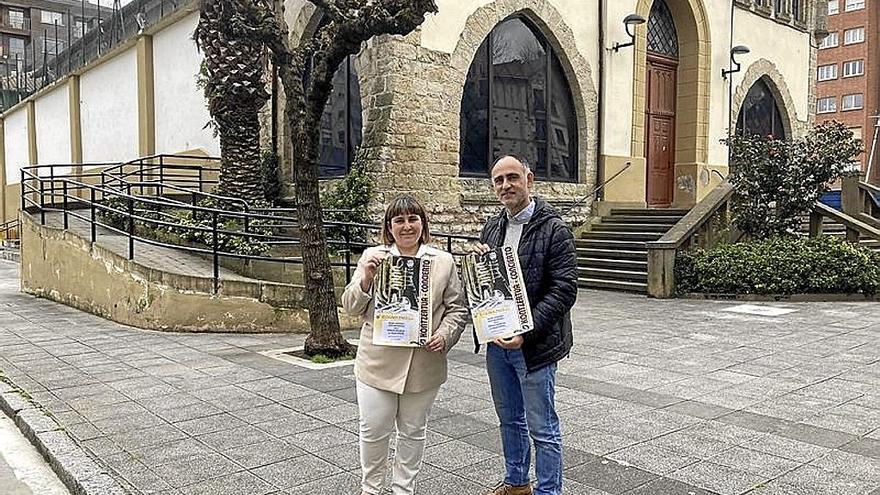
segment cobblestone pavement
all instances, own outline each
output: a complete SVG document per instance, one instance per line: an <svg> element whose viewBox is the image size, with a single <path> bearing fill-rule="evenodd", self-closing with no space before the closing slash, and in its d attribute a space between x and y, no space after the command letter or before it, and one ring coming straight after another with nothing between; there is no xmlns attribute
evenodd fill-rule
<svg viewBox="0 0 880 495"><path fill-rule="evenodd" d="M576 343L571 357L560 364L557 397L564 430L566 495L751 493L757 495L880 494L880 303L761 303L757 309L786 308L793 311L773 317L737 312L740 303L651 299L619 293L581 291L574 313ZM18 292L18 265L0 260L0 371L48 410L80 446L102 461L132 493L261 495L266 494L358 494L357 411L351 366L315 372L264 357L257 352L302 344L303 336L160 333L130 328ZM466 339L450 355L450 380L441 391L430 418L428 445L417 494L476 494L502 475L499 436L483 362Z"/></svg>

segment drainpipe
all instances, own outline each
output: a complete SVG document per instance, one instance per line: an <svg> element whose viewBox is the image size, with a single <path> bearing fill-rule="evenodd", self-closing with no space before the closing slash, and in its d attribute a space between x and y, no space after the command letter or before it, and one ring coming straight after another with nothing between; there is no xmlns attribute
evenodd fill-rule
<svg viewBox="0 0 880 495"><path fill-rule="evenodd" d="M605 108L605 57L606 53L605 42L605 24L606 0L599 0L598 5L599 43L598 72L598 81L599 83L597 107L598 105L598 120L596 128L597 136L597 175L596 184L603 182L604 170L604 165L602 161L603 149L603 135ZM604 198L604 188L600 188L596 193L596 200L601 202Z"/></svg>

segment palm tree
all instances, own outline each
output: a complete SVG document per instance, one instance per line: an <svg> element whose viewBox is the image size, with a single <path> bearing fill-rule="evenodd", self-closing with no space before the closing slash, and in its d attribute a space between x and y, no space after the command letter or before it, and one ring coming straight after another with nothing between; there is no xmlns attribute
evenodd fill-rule
<svg viewBox="0 0 880 495"><path fill-rule="evenodd" d="M243 2L224 0L202 0L200 6L200 19L193 38L204 53L203 75L204 88L210 114L220 138L221 164L218 191L221 195L237 197L250 202L264 199L260 152L260 123L257 114L269 97L265 89L264 74L264 44L246 29L240 29L248 24L247 5Z"/></svg>

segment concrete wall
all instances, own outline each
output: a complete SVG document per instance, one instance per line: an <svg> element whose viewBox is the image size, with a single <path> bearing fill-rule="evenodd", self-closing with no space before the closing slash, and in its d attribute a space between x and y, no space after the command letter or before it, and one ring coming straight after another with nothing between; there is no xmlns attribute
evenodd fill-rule
<svg viewBox="0 0 880 495"><path fill-rule="evenodd" d="M41 225L27 214L22 214L21 284L24 292L57 301L117 322L145 329L204 332L287 332L308 333L308 312L303 308L301 287L286 284L258 281L222 281L219 294L212 295L212 279L180 275L147 267L126 259L101 246L79 237L72 232ZM340 313L342 326L348 329L357 328L360 322Z"/></svg>
<svg viewBox="0 0 880 495"><path fill-rule="evenodd" d="M44 164L66 164L71 162L70 124L69 111L69 94L68 85L62 82L35 102L36 139L39 161ZM69 173L70 167L56 169L56 173Z"/></svg>
<svg viewBox="0 0 880 495"><path fill-rule="evenodd" d="M26 106L19 106L13 111L4 115L4 141L6 145L5 162L6 184L10 185L20 183L20 168L29 164L27 110Z"/></svg>
<svg viewBox="0 0 880 495"><path fill-rule="evenodd" d="M138 157L138 99L136 53L134 49L130 49L86 72L81 77L81 113L83 152L83 161L88 162L108 162L129 160Z"/></svg>
<svg viewBox="0 0 880 495"><path fill-rule="evenodd" d="M172 153L199 148L206 150L211 156L219 156L219 138L214 138L212 129L204 127L210 119L203 90L197 86L197 78L203 58L192 38L193 33L198 21L198 15L194 13L156 34L153 39L153 54L154 72L156 153Z"/></svg>

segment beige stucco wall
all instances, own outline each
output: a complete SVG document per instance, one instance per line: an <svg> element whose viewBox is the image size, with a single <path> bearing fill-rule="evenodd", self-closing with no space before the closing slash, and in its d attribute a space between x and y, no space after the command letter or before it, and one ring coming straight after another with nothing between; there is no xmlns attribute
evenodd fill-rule
<svg viewBox="0 0 880 495"><path fill-rule="evenodd" d="M70 141L69 92L66 82L62 82L35 102L35 116L37 132L37 145L40 162L46 164L65 164L70 163L71 150ZM55 173L67 173L71 171L69 167L59 167Z"/></svg>
<svg viewBox="0 0 880 495"><path fill-rule="evenodd" d="M71 232L43 226L26 214L22 216L21 283L23 291L69 305L111 320L145 329L183 331L262 332L309 332L308 315L303 306L301 287L271 282L221 281L219 294L212 295L212 279L181 275L149 268L128 260L98 245L81 238ZM343 328L356 328L357 320L340 313Z"/></svg>

